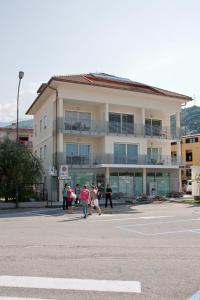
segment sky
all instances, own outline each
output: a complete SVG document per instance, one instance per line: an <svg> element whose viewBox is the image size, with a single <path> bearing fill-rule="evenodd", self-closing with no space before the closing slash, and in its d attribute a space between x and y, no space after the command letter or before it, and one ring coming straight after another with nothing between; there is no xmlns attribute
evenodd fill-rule
<svg viewBox="0 0 200 300"><path fill-rule="evenodd" d="M12 121L16 119L16 104L18 80L18 73L21 69L25 74L21 82L19 114L21 119L27 118L25 112L31 104L36 96L36 92L41 83L49 80L52 75L76 74L94 72L102 72L128 78L134 81L140 82L188 95L195 99L190 105L200 105L200 78L199 74L200 66L200 0L192 0L80 0L0 0L0 85L1 89L0 100L0 122L7 121Z"/></svg>

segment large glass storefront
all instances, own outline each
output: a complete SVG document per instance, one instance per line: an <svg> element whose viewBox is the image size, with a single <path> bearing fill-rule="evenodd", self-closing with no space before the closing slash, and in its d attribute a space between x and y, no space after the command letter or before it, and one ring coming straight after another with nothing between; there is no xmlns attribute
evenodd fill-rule
<svg viewBox="0 0 200 300"><path fill-rule="evenodd" d="M116 199L125 197L126 198L133 198L136 196L140 196L143 192L143 175L142 171L128 172L110 172L110 176L109 181L113 191L113 198ZM164 172L149 170L146 176L146 191L147 195L151 195L153 193L159 195L165 195L171 191L178 191L179 184L178 179L177 172ZM81 186L86 185L89 187L94 183L96 183L103 194L105 189L105 170L78 169L74 170L72 168L69 172L70 179L66 181L74 188L77 183Z"/></svg>
<svg viewBox="0 0 200 300"><path fill-rule="evenodd" d="M154 194L166 196L165 195L170 192L171 181L170 174L171 173L165 172L150 172L152 173L147 173L147 194L150 195Z"/></svg>
<svg viewBox="0 0 200 300"><path fill-rule="evenodd" d="M104 173L100 173L100 172L96 174L95 171L88 170L84 169L85 170L69 170L69 174L70 180L69 178L66 182L74 188L76 188L75 187L77 183L81 186L83 186L85 185L89 187L93 184L91 183L95 183L100 187L98 188L104 189L104 185L105 179Z"/></svg>
<svg viewBox="0 0 200 300"><path fill-rule="evenodd" d="M110 182L113 192L113 198L122 198L120 197L132 198L136 196L138 196L142 194L143 185L142 172L126 172L122 173L116 172L114 173L110 173Z"/></svg>

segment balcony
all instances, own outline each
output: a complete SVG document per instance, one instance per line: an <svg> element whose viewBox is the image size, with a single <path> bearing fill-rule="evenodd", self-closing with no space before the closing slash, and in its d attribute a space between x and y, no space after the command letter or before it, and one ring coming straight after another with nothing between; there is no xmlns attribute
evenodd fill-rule
<svg viewBox="0 0 200 300"><path fill-rule="evenodd" d="M100 165L117 165L128 165L135 165L168 166L177 166L181 163L181 159L177 157L176 160L174 157L168 156L160 156L157 158L152 158L147 155L139 155L136 157L126 157L128 156L120 157L113 154L103 154L91 155L93 154L87 155L68 155L65 153L60 153L60 157L59 159L60 163L69 165L69 167L78 167L76 168L83 167L81 168L88 167L97 167Z"/></svg>
<svg viewBox="0 0 200 300"><path fill-rule="evenodd" d="M108 135L123 136L145 137L149 138L170 139L171 140L180 138L180 133L172 131L169 127L153 126L149 126L141 124L126 123L122 126L119 122L99 121L94 120L68 121L62 118L58 118L58 131L67 134L74 134L102 136ZM55 128L55 120L54 122L54 130Z"/></svg>

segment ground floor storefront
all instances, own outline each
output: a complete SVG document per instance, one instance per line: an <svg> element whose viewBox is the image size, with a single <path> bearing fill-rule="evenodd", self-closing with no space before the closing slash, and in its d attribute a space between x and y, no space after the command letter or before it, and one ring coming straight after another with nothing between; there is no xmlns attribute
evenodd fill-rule
<svg viewBox="0 0 200 300"><path fill-rule="evenodd" d="M121 197L132 198L144 194L149 195L153 195L153 194L166 196L170 192L179 191L179 169L122 169L114 168L80 169L75 169L71 168L73 169L69 169L69 179L61 182L61 189L63 184L67 182L71 186L74 188L77 183L81 186L86 185L89 187L94 183L97 184L98 188L102 190L102 193L104 193L106 185L109 183L113 191L113 198L123 198Z"/></svg>

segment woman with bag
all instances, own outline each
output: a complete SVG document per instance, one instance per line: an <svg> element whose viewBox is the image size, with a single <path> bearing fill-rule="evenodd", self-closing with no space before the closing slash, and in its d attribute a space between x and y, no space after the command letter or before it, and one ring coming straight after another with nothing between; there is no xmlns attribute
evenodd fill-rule
<svg viewBox="0 0 200 300"><path fill-rule="evenodd" d="M94 185L91 192L91 207L90 214L92 214L93 210L93 208L94 206L97 210L99 215L101 215L101 210L99 206L98 194L98 190L96 186L97 185Z"/></svg>
<svg viewBox="0 0 200 300"><path fill-rule="evenodd" d="M73 191L73 190L69 185L67 188L67 202L69 210L69 213L73 213L73 208L72 204L73 200L77 197L76 196Z"/></svg>

